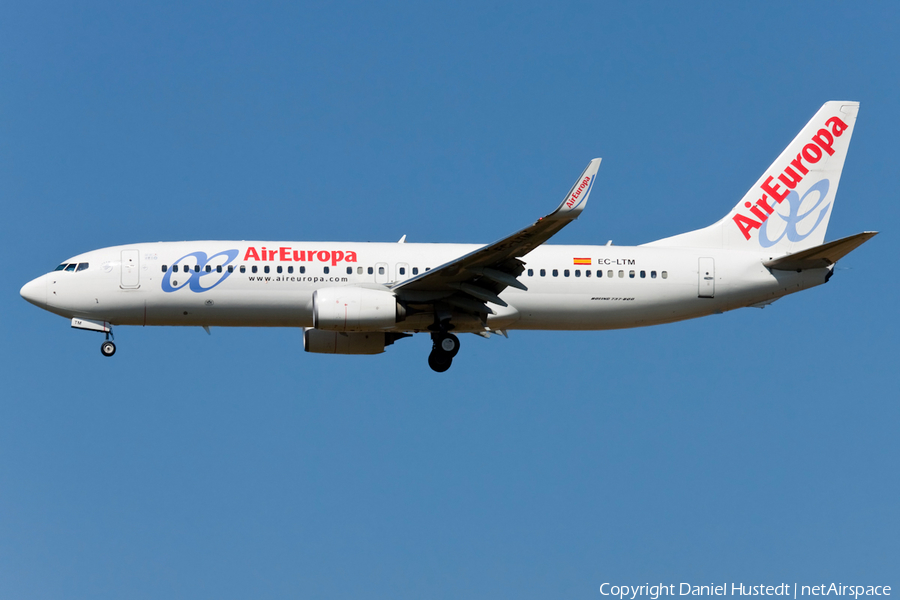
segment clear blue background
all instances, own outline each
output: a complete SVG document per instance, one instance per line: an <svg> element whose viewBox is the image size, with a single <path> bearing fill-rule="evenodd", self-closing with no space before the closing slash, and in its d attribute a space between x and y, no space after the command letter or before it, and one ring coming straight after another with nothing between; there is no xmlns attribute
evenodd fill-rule
<svg viewBox="0 0 900 600"><path fill-rule="evenodd" d="M896 3L390 3L19 3L5 5L0 20L0 184L3 279L0 362L0 598L598 598L601 583L827 583L900 585L897 228L900 131L900 6ZM605 158L587 210L553 242L637 244L707 225L724 215L826 100L858 100L862 105L827 239L874 229L883 233L842 261L829 284L757 309L649 329L575 333L512 332L509 339L468 337L450 372L435 375L427 367L428 338L405 339L375 358L305 355L297 330L119 328L115 359L100 356L100 335L79 331L18 297L21 285L76 253L115 244L181 239L244 239L492 242L554 208L590 157Z"/></svg>

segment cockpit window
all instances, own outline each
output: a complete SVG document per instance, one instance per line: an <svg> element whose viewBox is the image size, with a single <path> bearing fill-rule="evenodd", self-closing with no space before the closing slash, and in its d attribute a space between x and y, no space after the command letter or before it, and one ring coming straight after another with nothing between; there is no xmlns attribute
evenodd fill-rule
<svg viewBox="0 0 900 600"><path fill-rule="evenodd" d="M79 263L77 267L76 272L79 272L88 269L89 265L89 263Z"/></svg>
<svg viewBox="0 0 900 600"><path fill-rule="evenodd" d="M64 264L61 264L53 270L56 271L60 271L65 269L68 265L66 263L62 263Z"/></svg>
<svg viewBox="0 0 900 600"><path fill-rule="evenodd" d="M67 272L74 272L77 266L77 264L73 263L66 265L65 270Z"/></svg>

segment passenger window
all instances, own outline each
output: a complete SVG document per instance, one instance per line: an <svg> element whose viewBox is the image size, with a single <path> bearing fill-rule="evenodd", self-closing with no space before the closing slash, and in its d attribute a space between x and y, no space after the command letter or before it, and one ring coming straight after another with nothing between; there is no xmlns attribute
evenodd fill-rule
<svg viewBox="0 0 900 600"><path fill-rule="evenodd" d="M212 271L211 265L206 265L205 267L205 271L208 273Z"/></svg>
<svg viewBox="0 0 900 600"><path fill-rule="evenodd" d="M287 267L287 273L291 274L294 272L294 268L292 265Z"/></svg>
<svg viewBox="0 0 900 600"><path fill-rule="evenodd" d="M589 270L586 270L585 272L585 276L587 277L591 277L591 273L593 273Z"/></svg>
<svg viewBox="0 0 900 600"><path fill-rule="evenodd" d="M194 266L194 271L196 272L200 272L200 265L198 264Z"/></svg>
<svg viewBox="0 0 900 600"><path fill-rule="evenodd" d="M378 274L381 275L385 274L385 268L383 267L379 267L378 270Z"/></svg>
<svg viewBox="0 0 900 600"><path fill-rule="evenodd" d="M350 275L352 274L353 270L353 268L351 267L347 267L346 270L347 274Z"/></svg>
<svg viewBox="0 0 900 600"><path fill-rule="evenodd" d="M61 271L65 269L67 265L68 264L62 263L64 264L61 264L53 270L56 271Z"/></svg>
<svg viewBox="0 0 900 600"><path fill-rule="evenodd" d="M558 271L557 269L553 269L552 272L552 276L554 277L558 277Z"/></svg>
<svg viewBox="0 0 900 600"><path fill-rule="evenodd" d="M564 275L565 277L569 277L570 276L570 272L567 268L565 271L564 269Z"/></svg>
<svg viewBox="0 0 900 600"><path fill-rule="evenodd" d="M163 273L167 272L167 265L162 265L161 270Z"/></svg>
<svg viewBox="0 0 900 600"><path fill-rule="evenodd" d="M234 271L234 267L233 265L229 265L227 269L228 273L232 273Z"/></svg>
<svg viewBox="0 0 900 600"><path fill-rule="evenodd" d="M618 277L620 278L624 278L624 270L619 270L618 273Z"/></svg>
<svg viewBox="0 0 900 600"><path fill-rule="evenodd" d="M189 265L183 265L183 269L182 267L183 272L187 273L190 269ZM177 268L176 266L176 270L177 272Z"/></svg>
<svg viewBox="0 0 900 600"><path fill-rule="evenodd" d="M574 275L575 273L575 277L580 277L581 275L581 271L579 270L575 270Z"/></svg>
<svg viewBox="0 0 900 600"><path fill-rule="evenodd" d="M239 269L241 273L245 273L246 271L246 266L244 265L240 265L240 269Z"/></svg>
<svg viewBox="0 0 900 600"><path fill-rule="evenodd" d="M630 270L629 273L629 278L635 278L635 276L636 274L634 270Z"/></svg>
<svg viewBox="0 0 900 600"><path fill-rule="evenodd" d="M269 272L270 274L270 267L271 266L268 265L264 266L264 273L268 274Z"/></svg>
<svg viewBox="0 0 900 600"><path fill-rule="evenodd" d="M528 269L527 271L527 275L530 277L531 277L535 274L534 273L533 269Z"/></svg>
<svg viewBox="0 0 900 600"><path fill-rule="evenodd" d="M371 275L374 273L373 267L368 267L367 272L370 276Z"/></svg>
<svg viewBox="0 0 900 600"><path fill-rule="evenodd" d="M614 271L612 270L608 270L607 272L607 276L610 278L614 277Z"/></svg>
<svg viewBox="0 0 900 600"><path fill-rule="evenodd" d="M425 270L426 271L430 271L431 268L430 267L426 267Z"/></svg>
<svg viewBox="0 0 900 600"><path fill-rule="evenodd" d="M223 272L223 268L222 265L218 265L216 268L217 273L221 273Z"/></svg>
<svg viewBox="0 0 900 600"><path fill-rule="evenodd" d="M399 274L402 275L400 276L405 275L406 270L404 267L400 267L399 270Z"/></svg>
<svg viewBox="0 0 900 600"><path fill-rule="evenodd" d="M596 274L598 278L602 278L603 276L603 271L601 270L597 270Z"/></svg>
<svg viewBox="0 0 900 600"><path fill-rule="evenodd" d="M305 266L301 266L298 268L298 272L302 274L306 272Z"/></svg>
<svg viewBox="0 0 900 600"><path fill-rule="evenodd" d="M541 277L545 277L546 275L546 270L544 269L540 269L540 275Z"/></svg>
<svg viewBox="0 0 900 600"><path fill-rule="evenodd" d="M646 278L646 271L642 270L640 272L640 277L642 278Z"/></svg>
<svg viewBox="0 0 900 600"><path fill-rule="evenodd" d="M259 268L255 265L254 264L251 268L252 273L257 273L258 269Z"/></svg>
<svg viewBox="0 0 900 600"><path fill-rule="evenodd" d="M662 271L661 274L661 278L663 279L667 279L667 271Z"/></svg>
<svg viewBox="0 0 900 600"><path fill-rule="evenodd" d="M359 266L361 267L357 267L357 274L362 275L363 273L363 267Z"/></svg>
<svg viewBox="0 0 900 600"><path fill-rule="evenodd" d="M655 278L657 277L657 273L654 269L654 271L651 271L651 278Z"/></svg>
<svg viewBox="0 0 900 600"><path fill-rule="evenodd" d="M74 272L77 266L74 262L70 264L66 265L65 270L67 272Z"/></svg>
<svg viewBox="0 0 900 600"><path fill-rule="evenodd" d="M417 275L419 272L419 271L418 267L413 267L412 269L412 273L413 275Z"/></svg>
<svg viewBox="0 0 900 600"><path fill-rule="evenodd" d="M276 268L276 272L279 274L281 274L283 271L283 267L280 265L279 264Z"/></svg>
<svg viewBox="0 0 900 600"><path fill-rule="evenodd" d="M330 267L326 266L325 266L323 270L325 274L329 274L330 272Z"/></svg>

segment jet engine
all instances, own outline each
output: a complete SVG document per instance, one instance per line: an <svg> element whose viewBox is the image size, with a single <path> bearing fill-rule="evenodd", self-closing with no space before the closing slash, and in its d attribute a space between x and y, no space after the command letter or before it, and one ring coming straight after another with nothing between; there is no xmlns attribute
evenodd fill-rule
<svg viewBox="0 0 900 600"><path fill-rule="evenodd" d="M343 287L322 288L315 291L313 295L313 318L314 328L321 330L347 332L374 331L391 329L399 322L405 319L406 311L391 292L384 290L347 286Z"/></svg>
<svg viewBox="0 0 900 600"><path fill-rule="evenodd" d="M378 354L383 352L387 344L393 343L393 339L387 340L385 332L349 332L327 331L311 328L305 328L303 338L305 352L336 354Z"/></svg>

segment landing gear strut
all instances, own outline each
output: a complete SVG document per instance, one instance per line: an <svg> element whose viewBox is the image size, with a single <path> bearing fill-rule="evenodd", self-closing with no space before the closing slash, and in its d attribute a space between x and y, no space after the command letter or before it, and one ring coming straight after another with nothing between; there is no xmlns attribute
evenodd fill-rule
<svg viewBox="0 0 900 600"><path fill-rule="evenodd" d="M110 357L114 355L116 351L116 346L114 342L110 339L111 335L111 330L106 332L106 340L101 345L101 352L103 356Z"/></svg>
<svg viewBox="0 0 900 600"><path fill-rule="evenodd" d="M433 348L428 358L428 364L435 372L444 372L450 368L453 359L459 351L460 347L459 339L451 333L444 331L432 333Z"/></svg>

